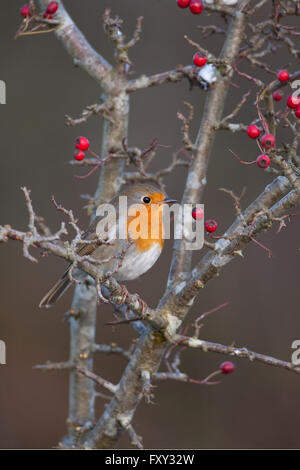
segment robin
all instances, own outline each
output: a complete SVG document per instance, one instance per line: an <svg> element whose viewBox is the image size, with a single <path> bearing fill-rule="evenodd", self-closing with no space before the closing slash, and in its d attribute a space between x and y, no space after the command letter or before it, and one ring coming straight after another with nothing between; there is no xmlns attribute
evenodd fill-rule
<svg viewBox="0 0 300 470"><path fill-rule="evenodd" d="M97 215L87 232L81 238L89 243L84 243L77 249L78 255L83 256L89 255L99 261L103 260L103 264L99 264L99 270L100 274L112 273L116 281L124 281L136 279L150 269L161 255L164 243L163 218L163 209L166 204L175 203L176 200L168 198L163 191L150 184L136 184L124 190L110 201L109 205L114 208L114 220L107 234L109 244L99 244L103 234L99 226L104 219L102 215ZM42 298L39 307L50 307L60 298L73 283L72 276L70 274L71 264L63 275L47 294ZM116 238L121 222L125 217L126 223L126 231L124 239ZM126 196L127 206L125 212L120 211L120 196ZM101 204L95 214L99 214L104 205ZM79 269L74 271L74 276L80 273ZM133 211L136 206L141 210ZM142 225L147 230L141 230ZM112 220L108 219L107 224ZM113 238L109 235L113 233Z"/></svg>

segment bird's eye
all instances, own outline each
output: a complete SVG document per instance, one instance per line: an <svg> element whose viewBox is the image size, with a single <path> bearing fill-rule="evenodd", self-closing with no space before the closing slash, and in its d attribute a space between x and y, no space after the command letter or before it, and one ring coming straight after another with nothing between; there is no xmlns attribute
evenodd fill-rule
<svg viewBox="0 0 300 470"><path fill-rule="evenodd" d="M142 200L145 204L149 204L151 200L149 197L146 196L142 198Z"/></svg>

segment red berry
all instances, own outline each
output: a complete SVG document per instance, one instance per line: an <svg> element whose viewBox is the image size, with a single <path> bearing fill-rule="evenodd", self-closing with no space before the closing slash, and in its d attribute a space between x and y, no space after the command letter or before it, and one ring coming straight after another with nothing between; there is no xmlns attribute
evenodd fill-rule
<svg viewBox="0 0 300 470"><path fill-rule="evenodd" d="M204 66L207 62L207 57L205 56L201 56L199 52L196 52L193 57L193 61L194 65L200 67Z"/></svg>
<svg viewBox="0 0 300 470"><path fill-rule="evenodd" d="M273 96L273 100L276 101L281 101L283 97L284 96L280 93L276 91L275 91L272 96Z"/></svg>
<svg viewBox="0 0 300 470"><path fill-rule="evenodd" d="M227 362L223 362L220 366L220 369L223 374L228 374L232 373L235 369L235 365L231 362L229 361L225 361Z"/></svg>
<svg viewBox="0 0 300 470"><path fill-rule="evenodd" d="M284 82L288 80L289 80L290 76L288 72L286 70L282 70L278 73L277 77L280 82Z"/></svg>
<svg viewBox="0 0 300 470"><path fill-rule="evenodd" d="M264 148L269 149L273 148L275 145L276 141L274 136L270 134L265 134L261 139L261 143Z"/></svg>
<svg viewBox="0 0 300 470"><path fill-rule="evenodd" d="M291 95L287 98L287 102L286 103L288 107L292 109L296 109L300 104L300 98L299 96Z"/></svg>
<svg viewBox="0 0 300 470"><path fill-rule="evenodd" d="M270 159L268 155L264 154L262 154L258 156L256 162L259 167L264 169L268 167L269 167L270 163Z"/></svg>
<svg viewBox="0 0 300 470"><path fill-rule="evenodd" d="M203 10L203 5L201 0L191 0L189 5L190 11L194 14L201 14Z"/></svg>
<svg viewBox="0 0 300 470"><path fill-rule="evenodd" d="M196 209L195 207L192 211L192 216L194 220L198 220L202 219L204 215L204 211L200 208Z"/></svg>
<svg viewBox="0 0 300 470"><path fill-rule="evenodd" d="M217 227L218 226L216 221L212 219L210 219L205 222L205 229L208 233L212 233L216 231Z"/></svg>
<svg viewBox="0 0 300 470"><path fill-rule="evenodd" d="M20 9L20 13L22 17L23 16L25 18L29 16L31 16L31 14L29 6L27 4L23 5Z"/></svg>
<svg viewBox="0 0 300 470"><path fill-rule="evenodd" d="M295 111L295 115L299 120L300 118L300 106L298 106Z"/></svg>
<svg viewBox="0 0 300 470"><path fill-rule="evenodd" d="M89 140L86 137L80 136L76 138L75 143L75 148L79 149L80 150L85 151L89 149L90 144Z"/></svg>
<svg viewBox="0 0 300 470"><path fill-rule="evenodd" d="M249 125L247 129L247 133L250 138L255 139L259 137L260 133L260 131L258 127L254 125Z"/></svg>
<svg viewBox="0 0 300 470"><path fill-rule="evenodd" d="M59 6L57 2L55 1L51 1L48 5L46 11L47 14L55 14Z"/></svg>
<svg viewBox="0 0 300 470"><path fill-rule="evenodd" d="M49 20L53 19L53 16L49 14L45 13L44 12L43 17L44 19L48 19Z"/></svg>
<svg viewBox="0 0 300 470"><path fill-rule="evenodd" d="M85 153L83 151L79 150L79 151L74 153L74 159L78 161L82 161L85 157Z"/></svg>
<svg viewBox="0 0 300 470"><path fill-rule="evenodd" d="M187 8L189 5L191 0L177 0L177 5L181 8Z"/></svg>

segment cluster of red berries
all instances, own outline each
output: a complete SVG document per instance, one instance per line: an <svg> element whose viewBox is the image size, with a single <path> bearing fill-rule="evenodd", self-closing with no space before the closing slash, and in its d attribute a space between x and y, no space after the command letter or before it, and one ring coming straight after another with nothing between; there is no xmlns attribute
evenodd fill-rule
<svg viewBox="0 0 300 470"><path fill-rule="evenodd" d="M201 14L203 10L203 4L201 0L177 0L177 5L181 8L185 8L189 7L190 11L194 14Z"/></svg>
<svg viewBox="0 0 300 470"><path fill-rule="evenodd" d="M270 134L266 134L262 136L261 140L261 144L264 148L268 150L274 147L276 142L274 136ZM248 136L252 139L257 139L260 135L260 130L257 126L253 125L249 125L251 126L248 126L247 131Z"/></svg>
<svg viewBox="0 0 300 470"><path fill-rule="evenodd" d="M294 110L295 117L300 118L300 97L295 95L289 95L287 99L286 104L290 109ZM277 75L277 79L282 83L286 82L290 79L290 75L287 70L281 70ZM280 101L283 97L283 95L277 91L273 92L273 97L274 101Z"/></svg>
<svg viewBox="0 0 300 470"><path fill-rule="evenodd" d="M295 94L288 96L286 103L287 107L293 110L296 118L300 119L300 96ZM266 134L261 137L260 142L263 148L267 150L271 149L275 146L276 142L274 136L270 134ZM267 168L270 164L270 159L268 155L264 154L259 155L256 161L257 165L261 168ZM258 139L260 136L260 129L255 125L250 125L247 129L248 136L252 139ZM287 70L280 70L277 76L278 81L282 83L286 82L290 79L290 75ZM272 94L274 101L282 101L283 95L277 91Z"/></svg>
<svg viewBox="0 0 300 470"><path fill-rule="evenodd" d="M206 232L211 233L215 232L217 230L217 226L218 226L216 221L212 219L207 219L209 220L205 221L205 228ZM200 208L194 208L192 211L192 216L194 220L199 220L203 218L204 217L204 213L202 209Z"/></svg>
<svg viewBox="0 0 300 470"><path fill-rule="evenodd" d="M300 97L293 95L289 95L286 102L287 107L294 110L294 113L297 118L300 118ZM261 144L267 151L275 146L275 137L270 134L265 134L261 139ZM270 159L267 154L263 154L258 157L256 161L257 165L261 168L267 168L270 164ZM251 124L247 129L248 136L253 139L257 139L260 135L260 131L257 126ZM290 75L287 70L280 70L277 76L278 81L282 83L286 82L290 79ZM281 101L283 98L283 94L275 90L272 96L273 96L273 100L277 102Z"/></svg>
<svg viewBox="0 0 300 470"><path fill-rule="evenodd" d="M52 19L54 14L55 14L58 9L59 5L57 1L51 1L48 5L46 10L44 14L43 13L43 18L50 19ZM27 17L31 16L31 12L30 8L28 4L24 4L20 9L20 13L22 17L27 18Z"/></svg>
<svg viewBox="0 0 300 470"><path fill-rule="evenodd" d="M262 136L260 141L262 146L263 147L267 150L268 150L272 149L275 145L276 141L274 136L271 134L266 134ZM270 164L270 160L269 156L265 154L262 154L257 157L256 162L259 167L264 169L268 167ZM247 131L248 136L252 139L257 139L260 135L260 130L257 126L253 125L249 125L251 126L248 126Z"/></svg>
<svg viewBox="0 0 300 470"><path fill-rule="evenodd" d="M90 144L89 140L86 137L80 136L75 139L75 147L77 150L74 154L74 159L78 161L82 161L85 157L85 150L86 152L89 148Z"/></svg>

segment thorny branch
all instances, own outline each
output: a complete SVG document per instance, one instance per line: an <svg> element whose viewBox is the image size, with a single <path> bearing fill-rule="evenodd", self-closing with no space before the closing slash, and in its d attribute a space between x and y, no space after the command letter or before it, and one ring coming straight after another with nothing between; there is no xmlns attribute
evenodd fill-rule
<svg viewBox="0 0 300 470"><path fill-rule="evenodd" d="M197 348L205 352L214 352L240 358L245 358L251 361L251 362L256 361L264 363L264 364L292 371L300 375L300 368L289 362L283 361L276 358L249 350L245 347L241 348L234 346L224 346L224 345L202 340L197 338L190 337L186 337L178 335L173 339L180 344L183 344L191 348Z"/></svg>

